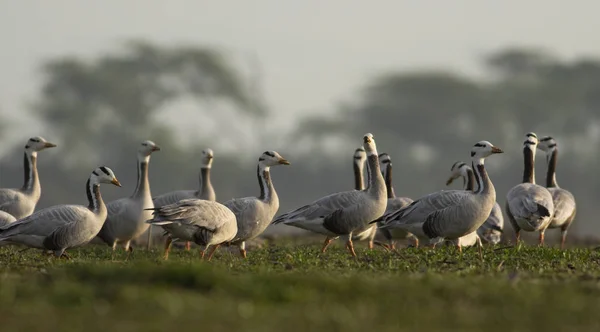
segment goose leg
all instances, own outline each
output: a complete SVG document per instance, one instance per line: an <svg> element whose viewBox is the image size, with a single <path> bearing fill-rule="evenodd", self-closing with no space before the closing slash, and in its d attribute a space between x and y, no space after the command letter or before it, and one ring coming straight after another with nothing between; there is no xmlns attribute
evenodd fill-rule
<svg viewBox="0 0 600 332"><path fill-rule="evenodd" d="M567 234L567 229L565 228L566 229L561 229L561 249L564 249L565 245L566 238Z"/></svg>
<svg viewBox="0 0 600 332"><path fill-rule="evenodd" d="M190 241L186 241L185 245L185 249L186 251L190 251L191 249L191 243Z"/></svg>
<svg viewBox="0 0 600 332"><path fill-rule="evenodd" d="M373 227L370 234L369 235L369 239L368 246L371 251L374 247L374 240L377 232L377 228L378 227L374 226Z"/></svg>
<svg viewBox="0 0 600 332"><path fill-rule="evenodd" d="M205 252L206 252L209 246L210 245L206 245L202 251L201 249L200 255L200 259L203 260L205 256Z"/></svg>
<svg viewBox="0 0 600 332"><path fill-rule="evenodd" d="M112 249L111 260L114 260L115 258L116 249L117 245L117 241L115 240L112 245Z"/></svg>
<svg viewBox="0 0 600 332"><path fill-rule="evenodd" d="M545 230L541 231L540 230L539 239L539 245L540 247L544 246L544 234Z"/></svg>
<svg viewBox="0 0 600 332"><path fill-rule="evenodd" d="M477 242L478 250L480 258L480 260L484 261L483 260L483 255L482 250L483 248L481 239L478 236L477 238Z"/></svg>
<svg viewBox="0 0 600 332"><path fill-rule="evenodd" d="M165 243L165 245L163 259L166 260L168 259L170 251L172 244L172 240L171 236L167 236Z"/></svg>
<svg viewBox="0 0 600 332"><path fill-rule="evenodd" d="M150 224L147 230L148 233L147 238L147 250L149 251L151 247L152 231L152 225Z"/></svg>
<svg viewBox="0 0 600 332"><path fill-rule="evenodd" d="M355 257L356 257L356 254L354 249L352 240L350 235L347 242L347 248L352 256Z"/></svg>
<svg viewBox="0 0 600 332"><path fill-rule="evenodd" d="M330 245L333 240L333 238L329 237L327 237L324 242L322 247L321 252L324 253L329 245Z"/></svg>
<svg viewBox="0 0 600 332"><path fill-rule="evenodd" d="M241 256L245 259L246 257L247 259L247 256L245 248L245 241L243 241L239 246Z"/></svg>
<svg viewBox="0 0 600 332"><path fill-rule="evenodd" d="M208 254L208 258L207 261L210 261L213 255L217 249L218 247L219 249L220 244L216 244L218 245L213 246L209 252Z"/></svg>

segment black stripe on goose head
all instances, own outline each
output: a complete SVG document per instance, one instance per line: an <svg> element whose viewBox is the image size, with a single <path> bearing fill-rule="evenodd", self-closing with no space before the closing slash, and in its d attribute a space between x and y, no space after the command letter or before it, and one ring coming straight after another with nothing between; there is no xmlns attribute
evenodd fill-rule
<svg viewBox="0 0 600 332"><path fill-rule="evenodd" d="M546 136L544 137L540 139L539 138L539 142L543 142L548 141L554 139L550 136Z"/></svg>
<svg viewBox="0 0 600 332"><path fill-rule="evenodd" d="M457 169L461 169L459 168L466 166L466 163L465 163L461 161L457 161L452 165L451 170L452 171L453 171Z"/></svg>
<svg viewBox="0 0 600 332"><path fill-rule="evenodd" d="M110 176L110 172L106 169L108 168L104 166L102 166L98 168L100 169L100 170L108 176Z"/></svg>
<svg viewBox="0 0 600 332"><path fill-rule="evenodd" d="M275 157L274 153L270 151L266 151L262 154L265 154L271 157Z"/></svg>
<svg viewBox="0 0 600 332"><path fill-rule="evenodd" d="M535 133L531 132L530 132L526 134L526 137L532 137L536 139L537 139L537 135Z"/></svg>

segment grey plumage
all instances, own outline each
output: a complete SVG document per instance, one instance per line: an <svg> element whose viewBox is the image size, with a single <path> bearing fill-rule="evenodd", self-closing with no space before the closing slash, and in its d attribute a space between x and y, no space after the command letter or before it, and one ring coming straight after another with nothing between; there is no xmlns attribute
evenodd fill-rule
<svg viewBox="0 0 600 332"><path fill-rule="evenodd" d="M543 245L544 239L544 233L550 222L554 213L554 206L552 196L546 188L535 184L535 164L534 164L536 149L538 142L537 136L533 133L527 133L523 148L524 162L523 182L515 186L507 192L505 210L516 234L516 240L519 241L521 230L532 232L536 231L540 232L539 242Z"/></svg>
<svg viewBox="0 0 600 332"><path fill-rule="evenodd" d="M429 240L430 245L442 239L456 239L475 231L485 222L491 211L496 198L495 189L485 170L484 159L489 156L496 153L504 152L487 141L482 141L475 144L471 151L472 162L476 172L477 180L480 185L477 192L458 190L439 191L425 196L415 201L406 207L383 216L381 222L381 228L403 228L423 240Z"/></svg>
<svg viewBox="0 0 600 332"><path fill-rule="evenodd" d="M48 148L56 147L56 145L47 141L43 137L33 137L28 140L24 149L24 185L20 188L4 188L0 189L0 211L4 211L17 219L21 219L32 214L39 200L41 193L41 188L37 168L37 153Z"/></svg>
<svg viewBox="0 0 600 332"><path fill-rule="evenodd" d="M367 223L380 217L385 211L387 202L385 184L379 168L379 164L376 146L373 135L369 133L363 137L364 143L363 145L367 153L368 164L369 184L365 190L359 191L355 190L336 193L326 196L311 203L277 217L273 223L277 224L282 223L319 233L325 235L329 238L335 238L341 235L347 237L347 247L353 256L355 256L351 238L356 233L360 233L369 227Z"/></svg>
<svg viewBox="0 0 600 332"><path fill-rule="evenodd" d="M260 195L257 197L234 198L224 203L236 216L238 231L231 243L239 246L241 255L246 258L245 241L252 239L263 233L265 229L269 226L272 220L279 208L279 199L271 179L270 171L270 167L281 165L290 165L290 162L285 159L278 153L274 151L265 151L259 158L257 169L257 175L260 188Z"/></svg>
<svg viewBox="0 0 600 332"><path fill-rule="evenodd" d="M56 256L61 256L66 249L81 246L92 240L100 230L106 218L107 211L99 190L100 183L110 183L121 187L112 170L103 166L93 171L86 184L86 191L89 203L88 207L77 205L61 205L45 208L27 217L0 228L0 244L21 244L29 247L52 250Z"/></svg>
<svg viewBox="0 0 600 332"><path fill-rule="evenodd" d="M220 203L192 198L183 200L176 203L152 208L153 212L153 218L147 222L154 225L161 225L169 234L168 242L165 251L165 258L168 258L168 251L172 240L192 241L199 245L203 246L202 256L210 245L217 247L223 243L231 241L237 233L237 224L236 217L231 210ZM165 227L170 225L178 225L175 227ZM210 254L211 257L214 250Z"/></svg>
<svg viewBox="0 0 600 332"><path fill-rule="evenodd" d="M556 180L556 171L558 159L558 147L555 139L548 136L539 140L538 148L545 152L547 162L546 185L547 190L551 193L554 207L554 212L548 228L561 228L561 248L564 248L566 237L568 230L575 218L576 214L576 202L572 193L565 189L560 188Z"/></svg>
<svg viewBox="0 0 600 332"><path fill-rule="evenodd" d="M495 202L489 217L486 220L476 231L478 236L486 243L497 244L501 239L504 225L504 221L501 208L497 202ZM451 175L445 185L450 185L453 181L459 177L463 178L463 190L475 191L475 176L472 168L465 163L460 161L454 163L451 169ZM473 239L469 238L462 241L465 243L469 243L469 245L473 245L477 242Z"/></svg>
<svg viewBox="0 0 600 332"><path fill-rule="evenodd" d="M123 243L125 250L129 250L131 241L137 238L147 230L149 225L146 221L152 217L151 212L144 209L154 208L148 178L148 169L151 153L161 150L153 141L143 141L137 151L137 165L138 171L136 188L130 197L120 199L107 203L108 214L105 222L98 236L101 239L108 245L115 249L118 243Z"/></svg>

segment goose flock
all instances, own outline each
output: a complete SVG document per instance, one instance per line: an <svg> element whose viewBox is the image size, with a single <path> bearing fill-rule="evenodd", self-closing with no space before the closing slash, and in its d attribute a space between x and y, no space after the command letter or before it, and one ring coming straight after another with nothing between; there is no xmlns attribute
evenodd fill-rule
<svg viewBox="0 0 600 332"><path fill-rule="evenodd" d="M104 203L100 191L100 183L122 186L110 168L101 165L92 172L85 185L88 205L57 205L34 211L42 193L36 164L38 152L57 146L41 137L32 137L27 141L24 151L24 185L17 189L0 189L0 245L16 245L40 249L55 256L69 258L66 250L94 243L103 243L115 250L119 244L130 254L133 249L132 242L147 232L150 238L152 226L161 228L165 237L164 259L168 259L173 241L183 241L188 251L192 242L201 247L200 257L209 260L220 246L237 246L243 259L247 257L246 242L259 236L271 225L289 225L324 236L323 253L334 240L342 237L349 253L356 258L354 241L366 241L370 250L377 244L388 250L396 251L396 240L407 239L415 248L422 244L433 247L442 242L451 243L460 251L464 247L478 245L480 256L483 243L494 245L500 242L504 228L503 213L497 201L495 188L485 166L486 158L504 151L487 141L476 142L470 149L471 165L461 161L453 163L446 186L459 178L463 178L463 188L459 190L441 190L416 199L396 196L392 181L392 160L388 153L378 153L374 135L367 133L353 155L354 189L334 193L317 199L290 211L278 215L279 199L271 175L271 167L292 164L276 151L266 151L259 156L256 171L260 191L258 195L231 199L222 203L218 202L209 176L215 153L210 149L202 150L199 189L176 190L152 197L148 175L150 156L161 148L152 141L142 141L136 152L137 182L131 196ZM527 133L523 145L524 166L522 183L515 185L506 195L505 212L519 242L521 231L539 232L539 243L543 246L546 229L561 228L561 248L564 248L567 232L577 214L574 196L568 191L558 186L556 179L558 151L556 140L549 136L539 139L535 133ZM537 148L546 154L546 187L535 184L534 162Z"/></svg>

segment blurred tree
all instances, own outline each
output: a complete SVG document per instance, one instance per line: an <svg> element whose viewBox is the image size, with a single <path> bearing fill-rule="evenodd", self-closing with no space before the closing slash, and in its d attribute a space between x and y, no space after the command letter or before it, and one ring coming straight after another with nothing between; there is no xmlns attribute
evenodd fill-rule
<svg viewBox="0 0 600 332"><path fill-rule="evenodd" d="M263 117L266 111L257 96L250 94L242 79L229 63L218 52L203 48L183 47L170 49L162 48L140 41L135 41L128 44L124 53L106 55L91 63L73 57L50 61L44 65L45 80L40 100L36 104L35 110L41 117L45 124L53 128L62 139L62 144L67 150L63 160L71 165L85 164L91 166L106 153L115 154L114 149L107 151L98 150L98 146L129 146L149 137L158 140L156 133L161 132L161 144L166 144L170 136L164 125L156 122L153 117L164 105L172 100L189 96L198 103L218 101L231 104L237 112L257 117ZM202 114L212 118L215 114ZM90 156L92 150L99 153Z"/></svg>
<svg viewBox="0 0 600 332"><path fill-rule="evenodd" d="M469 160L468 147L484 138L506 149L507 155L490 162L490 168L505 171L492 173L498 192L498 200L503 202L503 194L519 180L522 164L519 147L526 132L534 131L541 135L554 135L561 145L560 179L581 199L578 215L592 215L595 201L600 195L600 179L578 176L582 171L592 175L591 165L597 165L600 161L597 154L590 152L591 142L600 142L600 61L587 59L565 62L542 50L533 48L510 48L492 54L483 60L491 76L497 74L496 79L478 81L450 73L439 72L395 73L377 77L362 89L358 103L342 106L329 117L318 116L305 118L294 133L298 143L312 142L313 146L332 137L343 137L337 144L339 154L344 155L355 148L362 134L372 131L377 139L379 152L389 152L397 169L411 174L402 178L402 188L416 196L443 188L443 178L454 160ZM538 173L540 180L545 170L545 164L540 162ZM321 162L322 167L336 168ZM316 162L327 159L315 158ZM341 163L336 167L347 167ZM401 189L397 193L407 192Z"/></svg>

